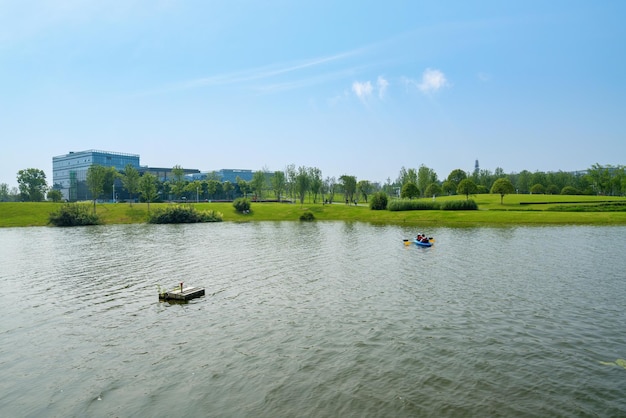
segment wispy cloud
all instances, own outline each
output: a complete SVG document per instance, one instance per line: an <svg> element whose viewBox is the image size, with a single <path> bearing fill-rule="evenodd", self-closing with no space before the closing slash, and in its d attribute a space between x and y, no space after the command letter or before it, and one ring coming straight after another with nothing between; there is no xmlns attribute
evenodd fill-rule
<svg viewBox="0 0 626 418"><path fill-rule="evenodd" d="M386 79L381 76L379 76L377 80L378 95L380 99L384 99L389 83Z"/></svg>
<svg viewBox="0 0 626 418"><path fill-rule="evenodd" d="M357 50L325 57L317 58L293 64L274 65L255 68L251 69L190 80L177 84L176 87L183 89L198 87L246 83L249 82L263 80L268 80L276 77L317 67L347 58L357 53Z"/></svg>
<svg viewBox="0 0 626 418"><path fill-rule="evenodd" d="M433 91L437 91L444 87L448 86L448 82L443 72L436 70L428 68L423 73L421 82L417 86L419 90L426 93Z"/></svg>
<svg viewBox="0 0 626 418"><path fill-rule="evenodd" d="M362 82L355 81L352 85L352 90L354 93L360 100L365 101L371 96L373 89L372 85L370 81Z"/></svg>
<svg viewBox="0 0 626 418"><path fill-rule="evenodd" d="M354 81L351 90L360 100L365 101L371 97L376 90L378 93L378 98L382 100L385 97L389 82L383 77L379 75L374 85L371 81Z"/></svg>
<svg viewBox="0 0 626 418"><path fill-rule="evenodd" d="M491 80L491 78L490 74L483 72L479 72L477 75L478 79L483 82L487 82Z"/></svg>
<svg viewBox="0 0 626 418"><path fill-rule="evenodd" d="M418 81L410 78L405 77L401 78L405 85L414 87L424 93L436 92L441 89L450 85L444 73L438 70L428 68L423 72L421 80Z"/></svg>

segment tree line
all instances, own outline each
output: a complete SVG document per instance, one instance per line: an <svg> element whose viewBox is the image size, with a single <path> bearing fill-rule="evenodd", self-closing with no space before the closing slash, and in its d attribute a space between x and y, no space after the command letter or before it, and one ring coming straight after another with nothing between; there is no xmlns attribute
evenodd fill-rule
<svg viewBox="0 0 626 418"><path fill-rule="evenodd" d="M434 170L424 165L416 169L402 167L396 180L389 179L383 184L358 179L354 176L345 174L338 177L323 177L321 169L314 167L289 165L282 171L271 172L265 168L253 173L252 179L247 181L237 177L234 182L222 181L216 172L211 172L203 180L193 180L186 177L181 166L173 166L171 179L160 181L150 172L141 173L129 163L121 173L113 167L94 165L89 168L84 183L94 204L99 199L123 200L131 203L137 200L148 202L175 200L199 201L212 200L232 200L242 197L258 201L266 200L322 203L333 203L338 195L346 203L366 202L373 193L382 192L391 197L414 198L459 194L467 196L483 193L551 194L620 196L626 194L626 167L595 164L583 172L532 172L525 170L519 173L506 174L503 169L497 167L495 171L480 169L477 163L473 172L457 169L453 170L441 181ZM0 201L59 201L63 199L59 184L48 187L44 170L29 168L17 172L18 188L9 189L7 183L0 183Z"/></svg>

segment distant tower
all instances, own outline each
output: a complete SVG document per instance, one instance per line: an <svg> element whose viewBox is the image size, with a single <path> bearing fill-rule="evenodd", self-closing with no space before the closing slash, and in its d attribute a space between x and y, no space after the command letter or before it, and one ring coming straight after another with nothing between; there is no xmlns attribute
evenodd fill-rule
<svg viewBox="0 0 626 418"><path fill-rule="evenodd" d="M476 176L479 174L479 162L476 158L475 162L474 173L475 177Z"/></svg>

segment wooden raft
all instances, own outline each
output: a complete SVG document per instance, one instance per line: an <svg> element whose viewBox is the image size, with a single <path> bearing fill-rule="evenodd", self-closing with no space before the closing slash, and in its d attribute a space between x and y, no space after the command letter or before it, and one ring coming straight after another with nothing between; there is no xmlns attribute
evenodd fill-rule
<svg viewBox="0 0 626 418"><path fill-rule="evenodd" d="M188 300L199 297L205 295L205 289L197 287L187 287L182 289L177 289L165 292L159 294L159 299L166 300Z"/></svg>

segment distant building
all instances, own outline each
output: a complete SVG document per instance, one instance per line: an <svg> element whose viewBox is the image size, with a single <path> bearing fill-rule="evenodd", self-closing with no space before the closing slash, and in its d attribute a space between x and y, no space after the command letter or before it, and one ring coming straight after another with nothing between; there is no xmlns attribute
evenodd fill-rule
<svg viewBox="0 0 626 418"><path fill-rule="evenodd" d="M225 182L227 181L231 183L236 184L238 177L243 180L248 182L252 180L254 173L252 170L238 169L222 169L217 172L221 177L221 182Z"/></svg>
<svg viewBox="0 0 626 418"><path fill-rule="evenodd" d="M87 171L91 165L100 165L106 167L114 167L118 172L122 172L129 163L141 173L152 172L160 181L165 181L171 178L172 168L153 168L145 166L140 166L140 155L132 154L95 150L71 152L65 155L53 157L53 187L61 192L64 199L71 201L92 199L86 183ZM116 180L111 198L115 201L122 192L121 182ZM186 175L200 173L198 169L183 169Z"/></svg>
<svg viewBox="0 0 626 418"><path fill-rule="evenodd" d="M206 179L210 175L215 175L217 180L223 183L227 181L233 184L236 184L238 178L247 182L249 182L253 179L254 171L246 169L222 169L218 171L209 172L205 172L198 174L193 174L191 177L192 180L202 180Z"/></svg>

